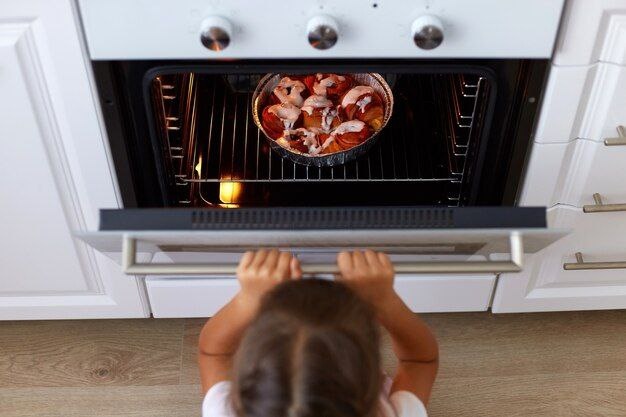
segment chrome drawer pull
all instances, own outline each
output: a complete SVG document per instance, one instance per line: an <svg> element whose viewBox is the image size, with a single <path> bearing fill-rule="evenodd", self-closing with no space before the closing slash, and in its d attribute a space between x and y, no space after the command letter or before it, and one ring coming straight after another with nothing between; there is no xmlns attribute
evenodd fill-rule
<svg viewBox="0 0 626 417"><path fill-rule="evenodd" d="M395 264L395 272L400 273L491 273L518 272L522 270L522 266L524 253L522 235L514 231L509 237L510 255L510 261L450 261L404 262ZM122 270L129 275L178 275L182 276L197 275L232 275L236 273L237 264L232 263L212 264L190 263L138 263L136 259L137 252L136 239L129 236L124 236L122 256ZM304 275L327 274L335 274L339 272L336 264L303 264L302 268Z"/></svg>
<svg viewBox="0 0 626 417"><path fill-rule="evenodd" d="M592 213L613 212L626 211L626 204L603 204L601 196L599 193L594 193L593 196L595 204L593 205L583 205L583 213Z"/></svg>
<svg viewBox="0 0 626 417"><path fill-rule="evenodd" d="M626 261L620 262L586 262L583 260L583 256L581 252L577 252L575 255L577 261L573 263L564 263L563 266L564 270L591 270L614 269L626 269Z"/></svg>
<svg viewBox="0 0 626 417"><path fill-rule="evenodd" d="M620 125L621 126L617 126L618 137L610 138L606 138L604 141L605 146L626 146L626 129L625 127Z"/></svg>

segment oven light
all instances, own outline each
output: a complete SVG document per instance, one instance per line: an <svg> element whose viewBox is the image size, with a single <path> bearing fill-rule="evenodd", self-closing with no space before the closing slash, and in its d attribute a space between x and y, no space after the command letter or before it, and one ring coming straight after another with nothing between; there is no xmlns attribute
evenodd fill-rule
<svg viewBox="0 0 626 417"><path fill-rule="evenodd" d="M229 181L225 182L221 182L220 187L219 198L222 203L230 204L237 203L239 199L242 189L242 184L239 182L232 182Z"/></svg>
<svg viewBox="0 0 626 417"><path fill-rule="evenodd" d="M202 161L202 156L200 155L198 159L198 162L194 168L199 177L201 177Z"/></svg>

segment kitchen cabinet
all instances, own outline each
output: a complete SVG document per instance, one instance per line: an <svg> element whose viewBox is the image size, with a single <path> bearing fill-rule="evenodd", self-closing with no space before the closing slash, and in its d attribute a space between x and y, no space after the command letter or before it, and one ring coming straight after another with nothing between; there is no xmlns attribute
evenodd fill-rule
<svg viewBox="0 0 626 417"><path fill-rule="evenodd" d="M495 274L480 275L437 276L429 275L400 275L396 278L395 287L399 295L414 312L486 311L489 305L495 281ZM146 277L146 284L154 317L162 318L185 317L206 317L214 315L219 309L235 295L239 287L236 278L226 276L215 278L190 278Z"/></svg>
<svg viewBox="0 0 626 417"><path fill-rule="evenodd" d="M504 274L500 275L492 307L494 313L512 312L549 311L626 308L626 269L580 270L564 270L564 264L576 262L575 253L581 253L583 262L622 262L626 266L626 217L623 212L601 213L585 213L579 208L560 205L549 210L549 223L551 227L573 229L571 234L543 250L526 258L526 265L523 272L515 274Z"/></svg>
<svg viewBox="0 0 626 417"><path fill-rule="evenodd" d="M527 257L525 270L518 274L503 274L499 277L492 306L493 312L514 312L626 308L626 211L605 211L623 209L626 202L626 186L623 180L626 146L618 146L624 131L617 133L626 121L626 2L616 0L601 0L592 2L574 0L567 3L537 126L518 205L549 205L549 227L571 229L570 235L541 251ZM563 265L581 262L601 263L612 269L587 269L594 265L576 265L582 269L568 270ZM598 208L597 203L613 206Z"/></svg>
<svg viewBox="0 0 626 417"><path fill-rule="evenodd" d="M116 264L73 237L74 232L97 228L98 208L119 206L112 173L107 157L107 148L94 99L88 64L81 39L73 2L69 0L26 0L7 3L0 9L0 86L4 98L0 103L0 123L2 130L3 159L0 165L0 261L2 265L0 276L0 319L102 318L109 317L145 317L148 312L142 288L135 278L123 276Z"/></svg>

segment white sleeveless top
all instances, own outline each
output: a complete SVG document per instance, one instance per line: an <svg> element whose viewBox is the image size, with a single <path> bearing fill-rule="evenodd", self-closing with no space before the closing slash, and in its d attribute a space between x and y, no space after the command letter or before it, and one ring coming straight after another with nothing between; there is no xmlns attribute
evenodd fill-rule
<svg viewBox="0 0 626 417"><path fill-rule="evenodd" d="M413 394L407 391L397 391L390 394L391 380L387 377L380 397L379 412L379 417L427 417L427 411L420 399ZM229 398L231 387L230 381L222 381L211 387L204 398L202 409L202 417L235 417L235 414L230 405Z"/></svg>

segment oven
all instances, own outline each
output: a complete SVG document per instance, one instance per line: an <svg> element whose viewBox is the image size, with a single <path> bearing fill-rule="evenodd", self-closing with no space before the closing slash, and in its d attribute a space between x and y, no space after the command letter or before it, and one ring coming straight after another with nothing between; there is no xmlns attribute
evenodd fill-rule
<svg viewBox="0 0 626 417"><path fill-rule="evenodd" d="M268 246L292 250L303 258L305 272L315 274L334 273L333 258L339 249L370 246L393 253L399 274L494 274L521 270L524 253L538 251L564 234L547 228L545 208L515 206L563 6L563 0L503 1L315 1L307 3L185 0L174 4L165 0L148 2L79 0L79 4L110 149L124 208L102 210L100 230L81 236L94 247L118 259L128 274L176 278L232 275L240 252L251 247ZM394 95L393 114L374 146L356 160L329 167L304 166L275 153L253 119L253 94L260 80L268 74L299 76L320 73L381 75Z"/></svg>

